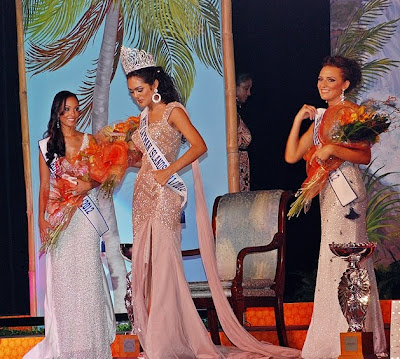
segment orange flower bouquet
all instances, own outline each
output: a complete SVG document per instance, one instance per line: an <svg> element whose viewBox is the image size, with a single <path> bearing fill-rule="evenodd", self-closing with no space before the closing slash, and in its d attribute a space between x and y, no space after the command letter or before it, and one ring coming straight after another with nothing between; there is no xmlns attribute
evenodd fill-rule
<svg viewBox="0 0 400 359"><path fill-rule="evenodd" d="M398 114L399 110L395 105L395 98L390 97L385 101L370 100L363 105L357 108L344 105L336 106L327 110L318 130L318 137L322 146L328 144L333 144L354 149L361 149L370 147L379 140L379 134L388 131L390 125L394 119L394 113ZM337 169L344 161L336 157L332 156L327 160L322 162L315 159L311 160L315 152L319 147L315 145L308 150L304 156L306 163L307 178L295 195L298 198L291 205L288 213L288 217L298 216L303 209L306 214L310 207L312 199L320 192L325 185L328 179L330 171ZM377 112L383 108L388 109L391 112Z"/></svg>
<svg viewBox="0 0 400 359"><path fill-rule="evenodd" d="M65 158L59 158L60 165L69 171L60 175L53 179L46 210L48 214L48 218L47 219L51 226L41 246L40 252L47 252L56 247L58 239L62 231L68 226L71 219L76 210L82 203L84 195L74 195L70 191L76 178L79 178L85 181L90 181L88 163L82 162L69 163Z"/></svg>
<svg viewBox="0 0 400 359"><path fill-rule="evenodd" d="M132 155L137 162L139 154L135 153L134 155L130 152L128 143L134 131L138 128L139 122L139 117L129 117L126 121L108 125L101 129L95 136L97 143L93 142L83 151L80 153L80 157L89 161L89 174L91 178L101 184L100 189L106 197L110 197L116 187L124 176L125 172L128 167L132 157Z"/></svg>

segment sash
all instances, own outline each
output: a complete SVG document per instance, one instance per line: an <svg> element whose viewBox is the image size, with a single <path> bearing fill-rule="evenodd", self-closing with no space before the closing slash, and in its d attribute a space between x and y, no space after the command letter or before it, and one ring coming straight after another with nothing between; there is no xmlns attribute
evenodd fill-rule
<svg viewBox="0 0 400 359"><path fill-rule="evenodd" d="M141 112L140 120L139 133L144 146L148 157L152 166L154 170L159 170L167 168L170 164L148 133L148 109L147 107ZM181 196L183 200L181 207L183 207L187 200L187 189L185 183L177 173L174 173L169 179L166 185Z"/></svg>
<svg viewBox="0 0 400 359"><path fill-rule="evenodd" d="M103 216L97 206L91 198L87 194L83 199L81 206L78 207L92 225L97 232L100 237L109 230L109 228ZM49 169L51 177L55 178L60 177L60 170L58 164L58 157L55 153L55 157L50 165ZM46 162L47 148L47 143L50 137L48 137L39 141L39 147L42 155ZM71 182L77 178L69 176L65 178Z"/></svg>
<svg viewBox="0 0 400 359"><path fill-rule="evenodd" d="M342 171L338 168L330 172L328 179L331 186L336 196L343 207L347 205L356 199L357 199L357 195L351 187ZM322 118L326 110L322 108L317 108L317 114L315 119L313 137L314 144L320 145L321 143L318 137L319 127L322 121Z"/></svg>

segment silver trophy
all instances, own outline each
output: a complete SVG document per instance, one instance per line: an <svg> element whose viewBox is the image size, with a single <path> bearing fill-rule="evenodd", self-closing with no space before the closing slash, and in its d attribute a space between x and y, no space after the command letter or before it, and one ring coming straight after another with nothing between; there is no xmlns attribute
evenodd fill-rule
<svg viewBox="0 0 400 359"><path fill-rule="evenodd" d="M338 288L338 296L341 309L349 325L348 332L363 332L366 315L370 294L370 283L368 273L366 269L360 267L361 261L371 256L376 247L376 243L367 242L361 243L353 243L339 244L333 243L329 244L330 249L336 256L344 258L348 263L348 267L342 276Z"/></svg>

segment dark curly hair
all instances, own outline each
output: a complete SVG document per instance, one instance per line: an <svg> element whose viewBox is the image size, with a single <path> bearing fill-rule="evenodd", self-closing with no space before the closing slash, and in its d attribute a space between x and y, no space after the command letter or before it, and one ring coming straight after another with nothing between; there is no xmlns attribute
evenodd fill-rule
<svg viewBox="0 0 400 359"><path fill-rule="evenodd" d="M44 137L49 137L47 144L46 164L49 168L56 154L59 158L65 155L65 142L63 134L60 125L56 126L59 121L59 116L63 114L66 101L68 98L73 97L78 101L77 97L74 93L67 91L61 91L55 95L51 108L51 112L47 130L44 134Z"/></svg>
<svg viewBox="0 0 400 359"><path fill-rule="evenodd" d="M344 81L349 80L350 84L347 90L349 92L355 88L361 83L362 75L361 68L358 62L354 60L338 55L339 56L328 56L324 58L322 63L322 67L329 66L337 67L341 70L343 77Z"/></svg>
<svg viewBox="0 0 400 359"><path fill-rule="evenodd" d="M158 92L161 97L161 101L166 104L176 101L181 103L179 94L175 86L171 77L164 71L162 67L155 66L138 69L127 74L127 80L131 77L140 77L143 81L151 86L154 84L155 80L158 80L159 83L158 88Z"/></svg>

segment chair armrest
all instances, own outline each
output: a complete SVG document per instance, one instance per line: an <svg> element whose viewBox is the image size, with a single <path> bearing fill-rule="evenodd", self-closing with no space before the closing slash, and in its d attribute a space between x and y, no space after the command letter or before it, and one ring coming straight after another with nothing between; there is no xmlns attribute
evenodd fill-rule
<svg viewBox="0 0 400 359"><path fill-rule="evenodd" d="M281 233L275 233L273 240L269 244L264 246L250 247L245 247L238 253L236 263L236 272L235 277L233 281L238 287L242 287L243 279L243 266L244 258L248 255L254 253L259 253L271 251L277 249L279 250L283 246L285 239L285 235Z"/></svg>
<svg viewBox="0 0 400 359"><path fill-rule="evenodd" d="M242 295L243 291L243 262L246 255L253 253L257 253L269 251L276 249L278 250L278 259L276 273L274 283L275 281L274 288L277 293L283 295L283 286L281 284L285 274L284 262L286 234L286 221L288 202L293 196L292 191L287 190L282 193L279 205L278 218L278 230L270 244L266 246L252 247L248 247L244 248L238 253L236 265L236 273L232 283L232 286L238 295Z"/></svg>

